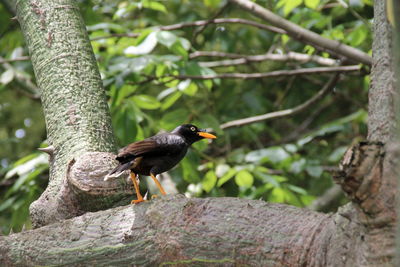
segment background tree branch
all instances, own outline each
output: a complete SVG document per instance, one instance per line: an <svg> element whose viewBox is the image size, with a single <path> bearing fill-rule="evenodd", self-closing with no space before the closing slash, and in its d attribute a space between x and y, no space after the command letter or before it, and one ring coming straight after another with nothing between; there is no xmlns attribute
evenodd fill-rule
<svg viewBox="0 0 400 267"><path fill-rule="evenodd" d="M322 57L314 55L303 54L294 52L290 52L286 54L277 54L269 53L262 55L247 55L249 56L234 54L233 55L229 54L221 53L221 54L203 51L196 51L198 52L191 53L189 57L193 58L201 56L213 56L230 57L228 56L234 57L234 59L228 60L211 61L203 62L199 62L199 65L203 67L207 67L211 68L215 67L228 66L247 64L251 62L274 61L297 61L301 63L312 62L318 63L319 65L334 66L339 65L337 60Z"/></svg>
<svg viewBox="0 0 400 267"><path fill-rule="evenodd" d="M270 119L278 118L286 116L293 115L304 110L312 105L323 97L332 90L335 86L339 79L340 74L336 74L330 78L330 79L320 91L315 95L311 98L305 102L293 108L279 111L272 112L261 115L240 119L224 123L224 124L220 125L220 129L226 129L232 127L236 127L244 125L258 122Z"/></svg>
<svg viewBox="0 0 400 267"><path fill-rule="evenodd" d="M337 54L344 56L350 60L368 65L372 65L372 59L370 56L359 50L336 41L325 38L313 32L303 28L277 15L255 3L248 0L229 0L233 3L246 10L256 16L287 32L288 35L297 40L299 40L315 46L324 48Z"/></svg>

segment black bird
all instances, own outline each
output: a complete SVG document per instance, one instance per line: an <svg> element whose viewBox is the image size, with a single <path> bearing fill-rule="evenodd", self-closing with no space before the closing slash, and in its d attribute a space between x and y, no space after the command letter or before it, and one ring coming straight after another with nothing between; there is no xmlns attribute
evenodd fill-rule
<svg viewBox="0 0 400 267"><path fill-rule="evenodd" d="M169 133L162 133L130 144L120 150L116 160L119 161L119 165L109 173L109 175L122 172L129 169L131 170L131 177L137 196L138 200L132 200L132 204L143 202L144 200L139 190L138 184L136 180L136 175L140 174L142 175L151 176L162 194L166 194L156 177L159 174L169 170L182 160L190 146L195 142L205 138L213 139L217 137L191 124L184 124L179 126Z"/></svg>

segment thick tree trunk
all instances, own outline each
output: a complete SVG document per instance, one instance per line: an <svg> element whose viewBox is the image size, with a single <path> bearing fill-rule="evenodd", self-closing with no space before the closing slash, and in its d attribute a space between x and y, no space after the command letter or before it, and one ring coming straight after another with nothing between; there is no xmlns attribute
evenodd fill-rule
<svg viewBox="0 0 400 267"><path fill-rule="evenodd" d="M235 266L239 265L262 266L385 266L390 265L394 255L396 175L396 146L392 146L394 128L392 71L389 64L391 56L385 38L390 39L383 1L376 1L375 18L376 23L374 49L373 81L370 96L370 129L369 137L373 142L360 143L347 151L341 164L339 173L335 178L352 202L339 209L337 213L328 215L285 205L230 198L189 199L179 196L168 196L137 205L132 205L91 213L45 226L37 229L0 238L0 263L4 265L95 265L144 266L164 265ZM74 1L50 1L18 1L18 15L30 48L38 82L43 91L43 101L49 135L49 143L56 149L52 159L51 180L48 190L32 208L37 226L75 216L86 211L102 209L112 204L117 192L122 192L122 200L129 190L129 184L119 181L103 182L103 177L111 167L112 154L98 151L111 151L114 147L104 95L87 38ZM111 197L106 201L102 201L104 195Z"/></svg>
<svg viewBox="0 0 400 267"><path fill-rule="evenodd" d="M43 195L30 206L32 224L36 227L84 213L83 212L66 182L67 169L71 161L77 156L89 151L113 152L115 147L108 108L105 95L96 62L77 3L71 0L57 0L51 1L35 0L33 1L17 1L17 14L30 54L38 86L41 88L41 97L46 123L49 148L47 151L50 155L50 180L49 185ZM94 163L99 157L93 159Z"/></svg>

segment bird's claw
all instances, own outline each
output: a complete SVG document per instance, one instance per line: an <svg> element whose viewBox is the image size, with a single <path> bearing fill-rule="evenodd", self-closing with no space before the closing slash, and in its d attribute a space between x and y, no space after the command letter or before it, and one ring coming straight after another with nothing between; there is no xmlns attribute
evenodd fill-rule
<svg viewBox="0 0 400 267"><path fill-rule="evenodd" d="M146 200L142 198L139 199L130 201L132 202L130 203L133 204L139 204L139 203L147 201L148 200Z"/></svg>

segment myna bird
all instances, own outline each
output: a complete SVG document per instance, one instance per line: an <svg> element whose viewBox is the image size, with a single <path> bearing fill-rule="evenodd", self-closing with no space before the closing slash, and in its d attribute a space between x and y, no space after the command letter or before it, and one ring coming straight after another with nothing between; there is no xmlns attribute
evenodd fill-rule
<svg viewBox="0 0 400 267"><path fill-rule="evenodd" d="M138 184L136 180L136 175L140 174L142 175L151 176L162 194L166 194L156 177L156 175L160 174L169 170L182 160L190 146L194 143L205 138L212 139L217 137L191 124L184 124L179 126L169 133L161 133L143 140L132 143L121 149L116 159L120 164L108 174L109 175L122 172L129 169L131 172L130 176L136 191L137 196L137 200L132 200L132 204L143 202L144 200L139 190Z"/></svg>

